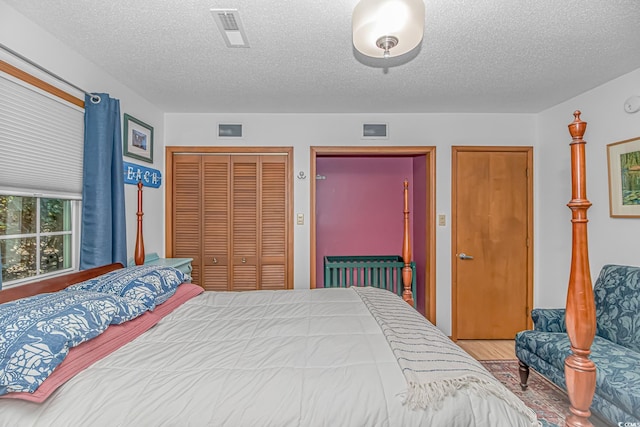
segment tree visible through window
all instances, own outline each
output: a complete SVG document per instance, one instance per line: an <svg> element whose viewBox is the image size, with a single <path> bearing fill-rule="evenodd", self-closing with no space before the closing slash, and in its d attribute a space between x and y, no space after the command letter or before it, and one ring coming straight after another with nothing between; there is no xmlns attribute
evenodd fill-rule
<svg viewBox="0 0 640 427"><path fill-rule="evenodd" d="M2 269L2 286L36 276L72 268L72 235L73 231L72 210L72 201L54 198L34 197L11 195L0 195L0 253Z"/></svg>

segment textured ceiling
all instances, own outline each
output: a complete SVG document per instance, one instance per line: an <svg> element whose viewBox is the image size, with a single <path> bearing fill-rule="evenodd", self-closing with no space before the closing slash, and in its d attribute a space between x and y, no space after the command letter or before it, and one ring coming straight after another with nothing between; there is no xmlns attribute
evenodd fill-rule
<svg viewBox="0 0 640 427"><path fill-rule="evenodd" d="M3 0L165 112L316 112L402 113L413 112L538 112L640 67L640 0L425 0L425 34L421 46L404 56L385 60L362 57L354 50L351 39L351 13L358 0L161 0ZM238 8L251 48L227 49L211 15L210 8Z"/></svg>

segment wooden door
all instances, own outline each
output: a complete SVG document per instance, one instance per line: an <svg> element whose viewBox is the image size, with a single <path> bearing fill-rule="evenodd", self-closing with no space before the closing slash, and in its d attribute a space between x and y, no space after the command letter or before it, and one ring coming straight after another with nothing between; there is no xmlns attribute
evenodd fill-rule
<svg viewBox="0 0 640 427"><path fill-rule="evenodd" d="M260 253L260 289L284 289L283 284L287 283L290 274L287 262L288 244L289 238L287 224L288 201L286 195L288 191L287 182L287 159L283 156L262 156L260 163L261 170L260 179L260 233L259 237Z"/></svg>
<svg viewBox="0 0 640 427"><path fill-rule="evenodd" d="M167 211L167 256L193 258L193 281L207 290L224 291L229 290L292 289L291 220L292 216L290 172L292 149L272 149L278 152L257 153L251 150L232 154L222 153L218 149L194 147L168 147L167 168L171 173L168 178Z"/></svg>
<svg viewBox="0 0 640 427"><path fill-rule="evenodd" d="M258 193L258 156L231 156L231 198L232 202L231 211L232 224L231 235L231 273L230 282L235 290L254 290L258 288L258 222L259 218Z"/></svg>
<svg viewBox="0 0 640 427"><path fill-rule="evenodd" d="M516 332L527 328L529 308L532 302L531 292L532 284L532 180L531 173L532 151L530 147L453 147L452 163L453 227L452 251L454 255L452 277L453 339L513 339Z"/></svg>
<svg viewBox="0 0 640 427"><path fill-rule="evenodd" d="M176 258L192 258L192 283L203 284L202 258L201 254L202 244L201 238L202 234L202 209L201 202L202 180L201 155L174 155L171 169L172 177L172 207L171 211L172 219L171 237L173 244L169 256Z"/></svg>
<svg viewBox="0 0 640 427"><path fill-rule="evenodd" d="M230 219L230 156L222 155L215 156L200 156L202 160L202 214L200 218L202 222L202 268L203 280L199 282L206 290L219 291L231 290L229 277Z"/></svg>
<svg viewBox="0 0 640 427"><path fill-rule="evenodd" d="M231 243L232 261L231 280L234 290L279 289L287 289L287 213L288 209L287 192L287 158L283 156L231 156L231 193L232 207L231 214L232 222Z"/></svg>

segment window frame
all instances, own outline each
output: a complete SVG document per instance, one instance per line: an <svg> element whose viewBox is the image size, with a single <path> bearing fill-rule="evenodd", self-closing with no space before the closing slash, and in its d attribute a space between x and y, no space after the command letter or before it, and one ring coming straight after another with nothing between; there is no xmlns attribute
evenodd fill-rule
<svg viewBox="0 0 640 427"><path fill-rule="evenodd" d="M36 233L15 234L0 236L0 240L6 240L25 237L36 237L36 274L32 276L5 282L0 278L0 289L4 290L38 280L61 275L78 270L79 266L79 256L81 224L81 214L82 204L80 195L57 193L35 193L32 191L28 191L4 188L0 187L0 195L12 196L29 197L36 198L37 213L36 218ZM71 267L47 273L40 273L40 241L41 237L71 234ZM40 209L40 199L58 199L70 201L71 221L71 231L41 232Z"/></svg>

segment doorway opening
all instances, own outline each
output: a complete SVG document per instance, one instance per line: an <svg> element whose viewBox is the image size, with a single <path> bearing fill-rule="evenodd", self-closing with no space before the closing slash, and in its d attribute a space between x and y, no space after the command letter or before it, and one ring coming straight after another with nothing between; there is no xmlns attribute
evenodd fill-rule
<svg viewBox="0 0 640 427"><path fill-rule="evenodd" d="M325 256L364 255L400 255L402 246L403 208L403 183L406 178L409 182L412 260L416 262L416 309L435 325L435 147L311 147L311 208L310 213L311 241L310 280L311 288L323 287L323 261Z"/></svg>

